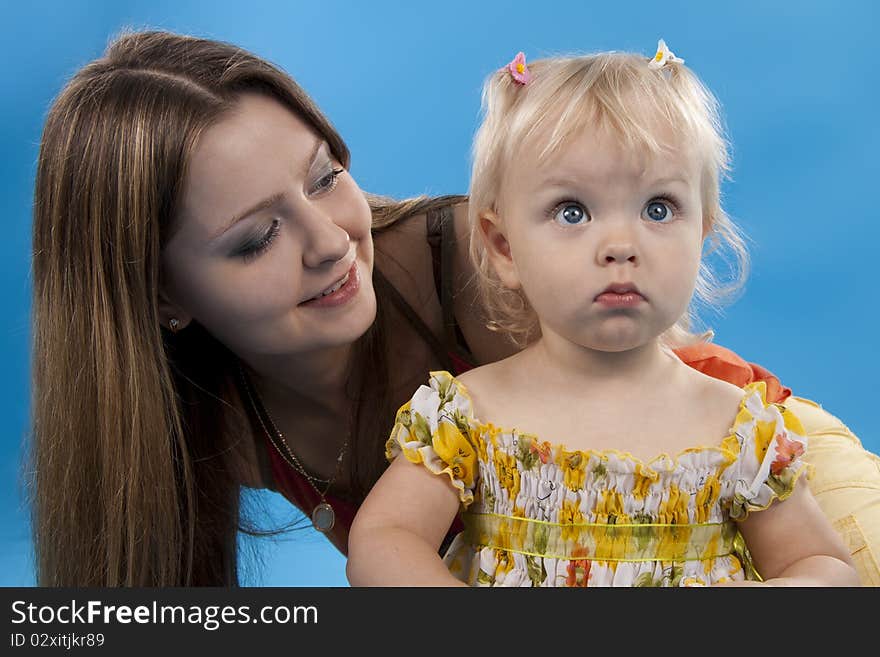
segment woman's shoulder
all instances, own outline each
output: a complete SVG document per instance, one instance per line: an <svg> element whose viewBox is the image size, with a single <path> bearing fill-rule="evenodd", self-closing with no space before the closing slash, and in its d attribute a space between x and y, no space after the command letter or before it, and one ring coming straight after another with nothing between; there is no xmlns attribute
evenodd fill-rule
<svg viewBox="0 0 880 657"><path fill-rule="evenodd" d="M430 246L427 240L426 215L423 213L409 216L374 234L374 264L414 309L424 307L434 296L433 273Z"/></svg>
<svg viewBox="0 0 880 657"><path fill-rule="evenodd" d="M396 208L392 211L387 208L383 210L374 210L374 225L373 236L374 242L387 252L397 254L399 248L429 247L428 235L429 231L428 220L429 213L436 212L447 208L457 219L462 212L467 213L467 204L466 197L449 195L433 198L424 198L398 202Z"/></svg>
<svg viewBox="0 0 880 657"><path fill-rule="evenodd" d="M431 331L438 335L442 334L442 310L438 293L434 260L436 256L432 249L428 221L428 213L449 206L455 213L455 199L461 197L440 197L421 201L401 202L402 210L374 222L373 240L375 266ZM407 213L406 207L410 207L412 211Z"/></svg>

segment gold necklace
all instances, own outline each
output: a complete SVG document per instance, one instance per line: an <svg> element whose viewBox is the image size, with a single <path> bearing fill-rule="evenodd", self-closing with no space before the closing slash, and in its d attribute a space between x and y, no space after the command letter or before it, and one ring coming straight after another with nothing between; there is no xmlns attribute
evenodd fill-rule
<svg viewBox="0 0 880 657"><path fill-rule="evenodd" d="M272 444L288 465L292 467L306 478L321 500L312 510L310 516L315 529L325 534L331 531L335 524L335 511L330 503L326 499L326 495L339 475L348 444L348 435L344 441L336 462L336 469L333 476L329 479L320 479L311 475L302 465L282 434L277 428L261 400L256 389L250 385L248 378L241 363L239 361L239 373L251 406L264 432ZM321 492L315 481L326 483L326 487Z"/></svg>

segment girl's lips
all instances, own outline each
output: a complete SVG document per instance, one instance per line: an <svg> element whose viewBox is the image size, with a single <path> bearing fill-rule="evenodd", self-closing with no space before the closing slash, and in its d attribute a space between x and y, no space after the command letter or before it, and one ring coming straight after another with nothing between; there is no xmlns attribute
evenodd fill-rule
<svg viewBox="0 0 880 657"><path fill-rule="evenodd" d="M645 301L644 297L637 292L616 293L612 292L605 292L596 297L596 302L606 307L613 308L635 307Z"/></svg>
<svg viewBox="0 0 880 657"><path fill-rule="evenodd" d="M328 295L306 301L299 305L303 307L322 308L337 307L345 304L357 295L360 288L360 275L356 260L348 272L348 280L338 289Z"/></svg>

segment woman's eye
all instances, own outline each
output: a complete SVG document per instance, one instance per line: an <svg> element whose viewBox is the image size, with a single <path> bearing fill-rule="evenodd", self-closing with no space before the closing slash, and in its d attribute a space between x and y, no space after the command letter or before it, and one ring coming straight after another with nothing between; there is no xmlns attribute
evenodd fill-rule
<svg viewBox="0 0 880 657"><path fill-rule="evenodd" d="M566 202L556 206L553 212L553 218L560 224L566 226L580 225L591 220L589 213L582 204L574 202Z"/></svg>
<svg viewBox="0 0 880 657"><path fill-rule="evenodd" d="M275 218L267 231L258 237L247 242L238 249L233 255L240 257L247 262L256 257L268 249L280 231L280 220Z"/></svg>
<svg viewBox="0 0 880 657"><path fill-rule="evenodd" d="M337 184L339 175L343 173L344 169L342 167L333 169L316 182L312 189L312 193L322 193L333 190Z"/></svg>
<svg viewBox="0 0 880 657"><path fill-rule="evenodd" d="M652 201L647 204L644 210L643 215L645 218L653 222L662 222L672 218L674 213L669 204L659 201Z"/></svg>

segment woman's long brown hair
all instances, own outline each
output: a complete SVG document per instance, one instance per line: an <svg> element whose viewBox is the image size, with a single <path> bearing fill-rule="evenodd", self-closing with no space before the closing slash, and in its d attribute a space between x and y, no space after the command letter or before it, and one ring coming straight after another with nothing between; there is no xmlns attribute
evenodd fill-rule
<svg viewBox="0 0 880 657"><path fill-rule="evenodd" d="M34 202L32 464L33 525L38 584L52 586L155 586L236 584L240 480L235 471L239 440L254 440L235 385L236 357L195 322L175 336L161 328L158 307L160 283L159 257L173 224L189 155L201 133L233 106L242 91L262 91L286 105L325 138L335 156L347 167L350 156L344 142L308 96L284 72L234 45L163 32L126 33L110 44L104 56L79 70L53 103L45 124L38 162ZM380 317L358 346L354 370L373 373L358 384L386 380L367 364L385 367L388 360ZM400 204L377 198L370 200L381 228L425 206L424 200ZM380 454L372 424L360 418L353 453ZM372 465L352 477L355 492L369 490L382 465L371 459ZM387 414L387 398L379 414Z"/></svg>

